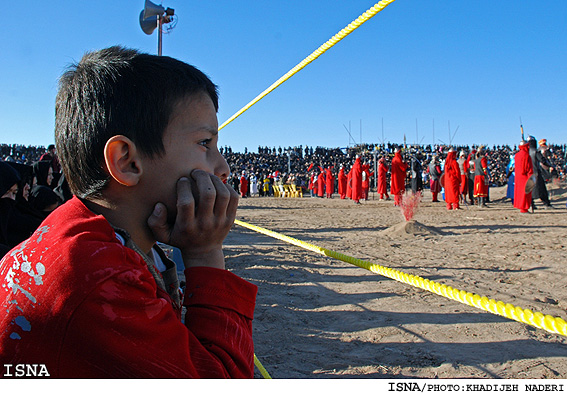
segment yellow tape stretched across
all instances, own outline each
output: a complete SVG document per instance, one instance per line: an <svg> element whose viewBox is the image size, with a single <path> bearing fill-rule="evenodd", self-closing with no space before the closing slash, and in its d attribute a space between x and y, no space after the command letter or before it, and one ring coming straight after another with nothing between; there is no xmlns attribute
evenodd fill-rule
<svg viewBox="0 0 567 395"><path fill-rule="evenodd" d="M358 259L304 242L300 240L259 227L236 219L235 223L246 228L318 253L330 257L346 262L379 274L397 281L405 283L431 292L470 306L474 307L523 323L557 334L567 336L567 324L562 318L546 315L506 303L468 292L464 291L417 276L407 274L403 272Z"/></svg>
<svg viewBox="0 0 567 395"><path fill-rule="evenodd" d="M352 32L395 0L383 0L377 3L321 46L315 51L259 95L240 110L226 121L219 127L219 131L227 125L284 82L298 72ZM254 354L254 361L255 365L259 370L264 378L270 379L271 377Z"/></svg>
<svg viewBox="0 0 567 395"><path fill-rule="evenodd" d="M264 379L271 379L271 377L264 367L254 353L254 363L262 375Z"/></svg>
<svg viewBox="0 0 567 395"><path fill-rule="evenodd" d="M279 79L226 121L219 127L219 131L238 117L256 103L283 83L316 59L330 48L347 36L395 0L382 0L377 3L366 11L326 42L317 49Z"/></svg>

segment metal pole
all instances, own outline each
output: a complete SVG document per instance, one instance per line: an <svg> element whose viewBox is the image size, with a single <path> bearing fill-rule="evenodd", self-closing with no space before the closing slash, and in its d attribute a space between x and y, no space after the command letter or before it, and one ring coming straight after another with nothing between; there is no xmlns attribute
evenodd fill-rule
<svg viewBox="0 0 567 395"><path fill-rule="evenodd" d="M161 56L162 54L162 31L163 17L160 15L158 15L158 56Z"/></svg>

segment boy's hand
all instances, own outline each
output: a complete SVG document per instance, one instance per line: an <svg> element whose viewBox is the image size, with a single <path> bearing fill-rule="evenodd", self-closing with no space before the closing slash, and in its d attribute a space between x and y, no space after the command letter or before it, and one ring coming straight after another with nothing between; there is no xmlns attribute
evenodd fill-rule
<svg viewBox="0 0 567 395"><path fill-rule="evenodd" d="M167 210L164 204L157 203L152 214L148 219L148 224L157 241L180 248L186 267L197 266L204 266L220 268L224 269L224 256L222 250L222 243L230 230L235 219L238 202L238 194L228 184L224 184L218 177L197 169L192 171L190 180L184 177L177 181L177 212L174 224L167 223Z"/></svg>

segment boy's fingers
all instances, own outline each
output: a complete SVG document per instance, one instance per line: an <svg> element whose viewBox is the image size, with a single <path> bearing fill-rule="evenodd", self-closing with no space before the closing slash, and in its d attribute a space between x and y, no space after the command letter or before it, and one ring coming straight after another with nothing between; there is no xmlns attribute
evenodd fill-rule
<svg viewBox="0 0 567 395"><path fill-rule="evenodd" d="M147 221L148 225L153 233L156 240L166 243L169 241L170 233L170 229L167 223L167 210L165 206L161 203L157 203L154 207L154 209Z"/></svg>
<svg viewBox="0 0 567 395"><path fill-rule="evenodd" d="M191 183L189 179L185 177L183 177L178 180L177 185L177 215L176 222L180 219L187 219L191 220L194 216L194 211L195 201L191 187Z"/></svg>
<svg viewBox="0 0 567 395"><path fill-rule="evenodd" d="M216 190L216 195L214 205L214 215L218 218L225 218L227 211L227 207L229 203L230 197L230 192L226 185L222 182L220 178L216 176L211 176L211 180Z"/></svg>
<svg viewBox="0 0 567 395"><path fill-rule="evenodd" d="M226 210L227 218L231 226L233 224L236 217L236 215L238 204L239 198L240 198L238 194L231 186L227 184L226 186L230 196L229 198L229 202Z"/></svg>
<svg viewBox="0 0 567 395"><path fill-rule="evenodd" d="M191 176L194 179L198 196L198 211L201 213L212 213L214 206L217 193L214 185L209 174L202 170L196 169L192 171Z"/></svg>

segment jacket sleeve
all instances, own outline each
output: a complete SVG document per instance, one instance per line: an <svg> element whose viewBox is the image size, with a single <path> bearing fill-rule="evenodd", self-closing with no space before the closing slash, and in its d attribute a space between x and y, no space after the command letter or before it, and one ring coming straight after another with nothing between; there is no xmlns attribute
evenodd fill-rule
<svg viewBox="0 0 567 395"><path fill-rule="evenodd" d="M184 323L179 320L173 307L166 297L161 297L150 273L146 270L129 270L113 275L102 282L89 294L76 310L66 332L60 355L60 377L200 378L253 378L253 358L252 321L257 287L225 270L201 267L186 269L187 284L184 304L187 310Z"/></svg>

